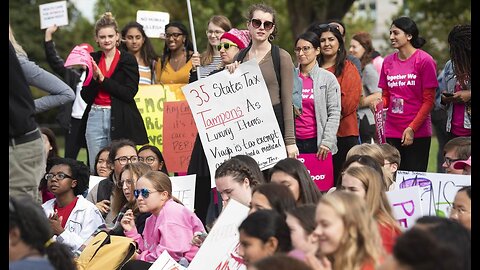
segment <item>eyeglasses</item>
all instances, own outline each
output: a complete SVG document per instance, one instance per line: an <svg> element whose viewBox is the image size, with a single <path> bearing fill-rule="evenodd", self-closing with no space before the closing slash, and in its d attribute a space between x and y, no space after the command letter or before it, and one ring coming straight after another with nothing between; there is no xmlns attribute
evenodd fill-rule
<svg viewBox="0 0 480 270"><path fill-rule="evenodd" d="M262 21L258 19L251 19L251 24L254 28L258 29L263 23L263 28L268 31L272 29L274 25L274 23L270 21L264 21L262 24Z"/></svg>
<svg viewBox="0 0 480 270"><path fill-rule="evenodd" d="M165 35L166 39L170 39L168 38L173 37L175 39L176 39L181 36L183 36L183 33L166 33Z"/></svg>
<svg viewBox="0 0 480 270"><path fill-rule="evenodd" d="M298 47L294 48L295 53L298 54L301 52L299 51L303 51L304 55L305 54L313 47L309 46L305 46L301 47Z"/></svg>
<svg viewBox="0 0 480 270"><path fill-rule="evenodd" d="M138 156L132 156L128 157L126 156L123 156L119 157L113 160L115 161L119 161L120 164L123 165L127 164L127 162L134 163L136 163L138 160L139 159Z"/></svg>
<svg viewBox="0 0 480 270"><path fill-rule="evenodd" d="M56 174L50 173L48 173L44 175L44 179L48 181L52 181L54 177L58 180L64 180L66 178L74 179L69 175L62 172L60 172Z"/></svg>
<svg viewBox="0 0 480 270"><path fill-rule="evenodd" d="M121 188L123 188L124 183L128 184L127 185L127 186L131 186L134 182L134 180L132 179L124 179L126 180L121 180L118 182L118 186Z"/></svg>
<svg viewBox="0 0 480 270"><path fill-rule="evenodd" d="M223 34L224 33L225 33L224 31L216 30L215 31L211 30L207 30L206 33L206 35L212 35L219 36Z"/></svg>
<svg viewBox="0 0 480 270"><path fill-rule="evenodd" d="M452 159L448 157L445 157L444 159L444 163L448 166L446 167L450 167L452 163L463 159Z"/></svg>
<svg viewBox="0 0 480 270"><path fill-rule="evenodd" d="M153 164L157 158L156 158L153 156L146 156L148 157L143 158L145 157L138 157L138 159L141 163L142 162L149 164Z"/></svg>
<svg viewBox="0 0 480 270"><path fill-rule="evenodd" d="M447 213L448 211L449 215L454 215L455 213L459 215L463 215L464 214L469 213L471 212L461 208L457 208L453 206L448 206L447 209Z"/></svg>
<svg viewBox="0 0 480 270"><path fill-rule="evenodd" d="M221 44L217 45L217 49L219 52L222 48L222 47L226 50L228 50L230 47L231 46L237 47L238 49L238 45L234 43L231 43L225 42L223 43L219 43Z"/></svg>
<svg viewBox="0 0 480 270"><path fill-rule="evenodd" d="M143 189L135 189L134 192L134 196L136 199L141 195L144 199L148 198L151 193L159 192L155 190L156 191L151 191L145 188L141 188Z"/></svg>

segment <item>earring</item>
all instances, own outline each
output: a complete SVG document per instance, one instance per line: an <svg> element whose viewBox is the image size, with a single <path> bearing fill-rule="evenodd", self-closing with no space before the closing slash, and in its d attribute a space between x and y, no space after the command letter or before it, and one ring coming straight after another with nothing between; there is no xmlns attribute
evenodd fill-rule
<svg viewBox="0 0 480 270"><path fill-rule="evenodd" d="M271 33L271 35L269 35L268 39L271 43L275 38L275 35L274 37Z"/></svg>

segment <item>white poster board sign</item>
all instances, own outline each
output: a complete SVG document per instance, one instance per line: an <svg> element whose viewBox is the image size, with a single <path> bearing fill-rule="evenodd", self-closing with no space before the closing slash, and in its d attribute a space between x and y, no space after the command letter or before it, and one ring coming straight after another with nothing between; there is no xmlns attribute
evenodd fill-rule
<svg viewBox="0 0 480 270"><path fill-rule="evenodd" d="M156 260L148 269L149 270L183 270L187 269L175 261L165 249L162 253Z"/></svg>
<svg viewBox="0 0 480 270"><path fill-rule="evenodd" d="M414 186L419 186L421 191L420 196L422 203L422 208L424 215L435 215L445 217L448 215L447 211L447 207L452 204L457 191L462 187L471 185L471 175L463 175L440 173L419 172L405 171L397 171L395 186L397 190Z"/></svg>
<svg viewBox="0 0 480 270"><path fill-rule="evenodd" d="M214 177L216 169L225 161L236 155L242 154L249 155L257 161L261 170L267 169L274 166L278 161L287 157L285 145L270 99L267 87L258 64L254 59L239 65L233 74L226 70L214 74L182 87L183 92L190 106L204 150L212 177L211 182L211 187L215 187Z"/></svg>
<svg viewBox="0 0 480 270"><path fill-rule="evenodd" d="M406 188L402 189L398 189L391 191L386 192L387 197L390 203L394 217L398 221L400 226L403 231L413 226L416 220L424 215L423 213L421 200L420 195L420 187L416 186Z"/></svg>
<svg viewBox="0 0 480 270"><path fill-rule="evenodd" d="M49 27L54 25L61 26L68 25L68 16L67 5L66 1L57 1L59 2L54 2L46 4L39 5L40 21L40 25L41 29L45 29Z"/></svg>
<svg viewBox="0 0 480 270"><path fill-rule="evenodd" d="M106 178L107 177L96 176L90 175L89 179L89 183L88 192L90 192L93 188L94 187L102 180Z"/></svg>
<svg viewBox="0 0 480 270"><path fill-rule="evenodd" d="M160 36L165 34L165 25L169 23L169 19L170 17L169 13L165 12L153 11L141 10L137 10L137 16L136 21L142 25L146 35L150 38L159 38Z"/></svg>
<svg viewBox="0 0 480 270"><path fill-rule="evenodd" d="M193 212L194 210L195 195L196 173L191 175L179 176L173 176L169 177L172 183L172 195L181 201L185 206Z"/></svg>
<svg viewBox="0 0 480 270"><path fill-rule="evenodd" d="M232 199L231 198L227 205L220 215L194 258L187 269L192 270L217 269L244 270L246 269L242 258L238 255L239 237L238 227L248 215L249 208L246 206Z"/></svg>

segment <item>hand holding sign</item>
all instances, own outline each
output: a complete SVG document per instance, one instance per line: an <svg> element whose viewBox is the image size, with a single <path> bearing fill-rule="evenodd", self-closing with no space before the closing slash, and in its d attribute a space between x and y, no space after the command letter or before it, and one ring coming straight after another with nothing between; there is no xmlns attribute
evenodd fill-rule
<svg viewBox="0 0 480 270"><path fill-rule="evenodd" d="M85 66L88 67L87 76L82 86L88 86L92 78L92 62L94 62L90 54L89 50L93 52L93 47L86 43L75 46L74 48L70 53L67 58L64 65L66 67L84 68Z"/></svg>

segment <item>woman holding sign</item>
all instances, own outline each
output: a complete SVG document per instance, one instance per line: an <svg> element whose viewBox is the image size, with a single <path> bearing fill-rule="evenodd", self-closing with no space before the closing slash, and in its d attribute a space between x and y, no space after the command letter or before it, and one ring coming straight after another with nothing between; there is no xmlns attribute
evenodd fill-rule
<svg viewBox="0 0 480 270"><path fill-rule="evenodd" d="M278 30L276 23L276 11L271 7L264 4L255 4L250 6L247 18L247 27L249 31L252 39L250 45L237 55L237 61L226 66L232 74L240 63L250 60L255 59L258 63L268 89L271 101L286 147L288 157L296 157L298 154L298 149L295 141L292 94L293 86L293 63L291 57L288 52L283 49L277 47L275 51L279 52L280 68L279 74L281 78L277 78L273 59L274 45L271 43L274 39ZM238 57L241 55L245 57Z"/></svg>
<svg viewBox="0 0 480 270"><path fill-rule="evenodd" d="M431 55L420 49L426 42L424 38L420 37L416 23L408 17L401 17L394 20L390 28L390 40L393 48L399 50L385 57L382 68L378 85L382 90L382 99L375 100L371 107L372 111L378 103L383 103L383 107L388 109L386 114L385 133L387 143L394 145L400 152L402 160L399 170L426 172L427 169L432 132L430 116L430 112L434 105L435 92L438 85L436 73L436 64Z"/></svg>
<svg viewBox="0 0 480 270"><path fill-rule="evenodd" d="M82 117L81 132L85 133L85 137L89 156L90 170L93 171L95 158L100 149L110 144L112 140L123 138L129 139L138 145L146 144L148 141L143 120L137 107L134 98L138 90L139 75L137 62L132 54L121 51L117 49L120 39L117 23L110 12L106 12L95 24L95 39L102 51L92 52L93 78L89 85L82 87L81 96L88 105Z"/></svg>
<svg viewBox="0 0 480 270"><path fill-rule="evenodd" d="M303 84L302 95L302 112L295 120L296 143L299 148L300 153L315 153L319 159L325 160L329 152L336 155L337 149L337 138L336 136L340 121L341 97L340 86L334 74L319 66L316 59L320 53L320 41L315 33L311 32L307 32L300 35L295 42L295 52L299 66L295 71L302 80Z"/></svg>

